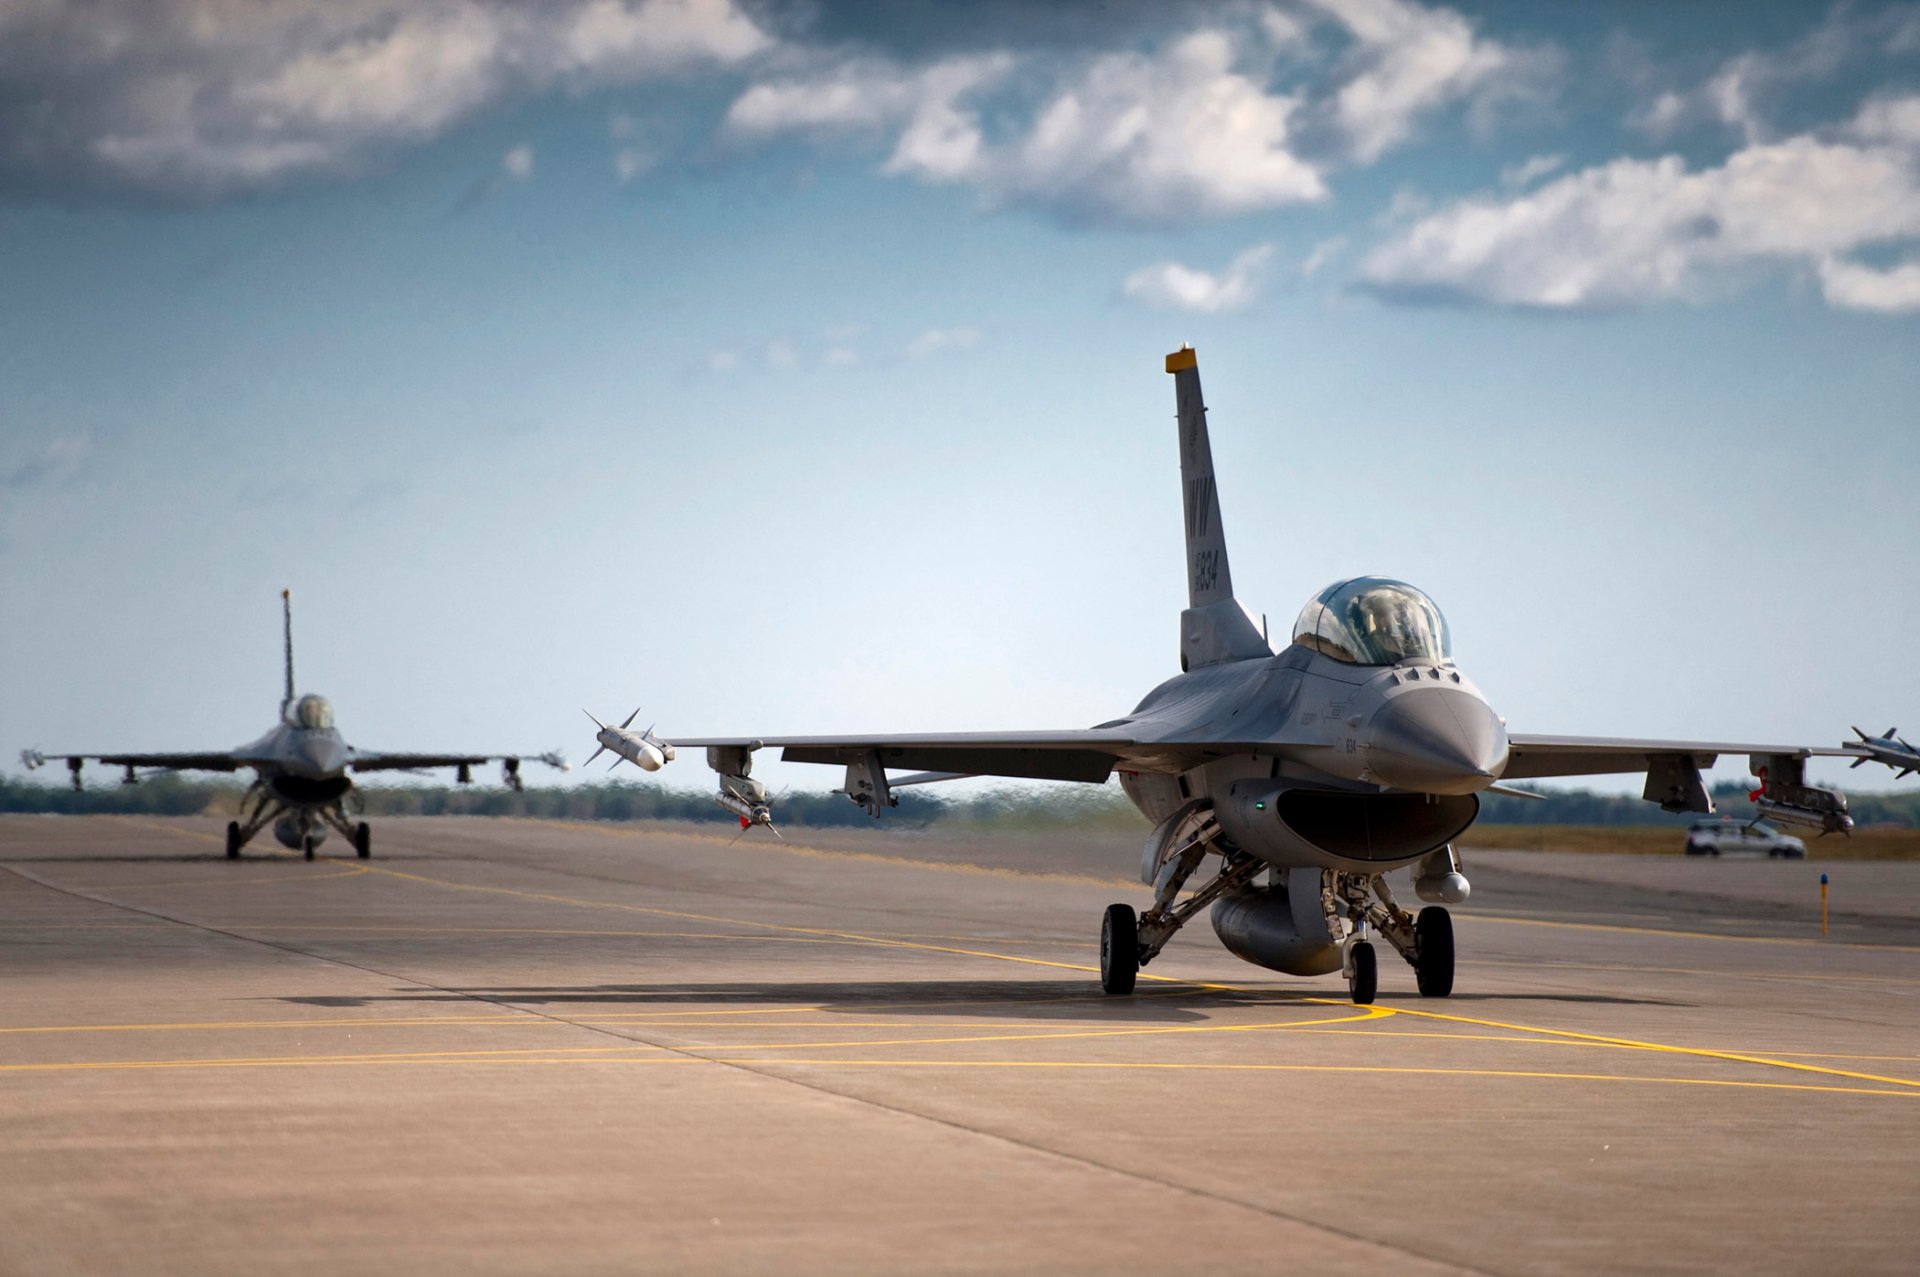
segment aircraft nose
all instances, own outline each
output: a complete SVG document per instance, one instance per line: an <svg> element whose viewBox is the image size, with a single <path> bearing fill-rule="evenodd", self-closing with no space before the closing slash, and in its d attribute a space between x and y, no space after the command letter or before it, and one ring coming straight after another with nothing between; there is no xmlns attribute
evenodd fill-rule
<svg viewBox="0 0 1920 1277"><path fill-rule="evenodd" d="M1477 696L1465 690L1448 687L1426 687L1405 691L1389 700L1371 717L1368 768L1375 780L1386 785L1419 792L1456 795L1478 792L1497 780L1507 761L1509 744L1505 730L1489 706Z"/></svg>
<svg viewBox="0 0 1920 1277"><path fill-rule="evenodd" d="M290 769L304 774L310 779L322 779L339 773L345 764L345 750L339 741L327 736L310 735L297 744L289 761Z"/></svg>

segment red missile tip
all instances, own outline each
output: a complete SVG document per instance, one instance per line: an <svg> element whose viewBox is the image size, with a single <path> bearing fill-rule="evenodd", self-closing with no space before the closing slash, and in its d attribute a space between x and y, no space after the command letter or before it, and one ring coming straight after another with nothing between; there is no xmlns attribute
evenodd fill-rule
<svg viewBox="0 0 1920 1277"><path fill-rule="evenodd" d="M745 817L739 817L742 830L745 830L750 827L750 820Z"/></svg>

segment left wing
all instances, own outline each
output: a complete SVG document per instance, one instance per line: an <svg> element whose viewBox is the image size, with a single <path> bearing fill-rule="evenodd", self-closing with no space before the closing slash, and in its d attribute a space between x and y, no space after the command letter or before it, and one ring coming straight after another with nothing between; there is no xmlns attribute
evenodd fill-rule
<svg viewBox="0 0 1920 1277"><path fill-rule="evenodd" d="M1863 759L1869 755L1855 747L1819 747L1791 745L1540 735L1510 735L1509 760L1501 779L1507 780L1646 772L1660 758L1685 758L1698 767L1712 767L1722 754L1797 758L1824 757Z"/></svg>
<svg viewBox="0 0 1920 1277"><path fill-rule="evenodd" d="M444 767L460 768L459 778L462 784L469 780L471 767L497 761L502 763L506 783L519 788L519 765L525 759L530 758L562 771L570 770L568 765L556 751L537 755L422 753L404 753L355 750L348 766L355 772L369 772L393 770L420 770Z"/></svg>
<svg viewBox="0 0 1920 1277"><path fill-rule="evenodd" d="M1050 732L920 734L880 736L811 736L748 738L744 737L672 739L676 747L744 750L779 748L786 762L848 765L876 753L883 768L982 776L1098 783L1106 780L1115 767L1132 756L1137 743L1128 733L1091 729Z"/></svg>

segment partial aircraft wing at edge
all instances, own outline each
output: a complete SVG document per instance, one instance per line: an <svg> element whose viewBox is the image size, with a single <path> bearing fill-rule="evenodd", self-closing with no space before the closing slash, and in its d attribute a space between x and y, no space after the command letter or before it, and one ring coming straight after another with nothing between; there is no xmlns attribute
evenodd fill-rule
<svg viewBox="0 0 1920 1277"><path fill-rule="evenodd" d="M1014 778L1091 782L1104 781L1129 755L1136 742L1126 734L1094 729L1052 732L910 734L883 736L827 736L672 738L675 748L779 748L783 762L845 764L872 750L886 769L957 773Z"/></svg>
<svg viewBox="0 0 1920 1277"><path fill-rule="evenodd" d="M231 752L207 753L78 753L46 754L29 750L23 757L30 769L51 762L95 761L104 765L167 770L196 770L230 772L251 765L250 761Z"/></svg>
<svg viewBox="0 0 1920 1277"><path fill-rule="evenodd" d="M1841 747L1537 735L1513 735L1509 737L1509 759L1501 780L1511 780L1645 772L1654 757L1689 757L1700 767L1712 766L1719 756L1763 755L1862 759L1866 754L1853 747Z"/></svg>
<svg viewBox="0 0 1920 1277"><path fill-rule="evenodd" d="M527 760L542 761L558 767L553 755L417 753L403 753L355 750L349 765L354 772L397 770L418 770L442 767L478 766L493 762L519 762Z"/></svg>

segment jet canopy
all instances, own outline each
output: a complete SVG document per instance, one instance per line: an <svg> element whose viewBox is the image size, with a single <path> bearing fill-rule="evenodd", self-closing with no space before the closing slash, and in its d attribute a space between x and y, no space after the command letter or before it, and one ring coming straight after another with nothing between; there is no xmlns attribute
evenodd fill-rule
<svg viewBox="0 0 1920 1277"><path fill-rule="evenodd" d="M330 729L334 727L334 714L329 702L322 696L310 694L299 698L293 706L291 720L294 725L306 729Z"/></svg>
<svg viewBox="0 0 1920 1277"><path fill-rule="evenodd" d="M1338 582L1324 589L1306 604L1296 622L1291 641L1346 663L1369 666L1394 664L1408 659L1439 660L1451 658L1450 630L1438 607L1423 592L1403 582L1377 577L1362 577Z"/></svg>

